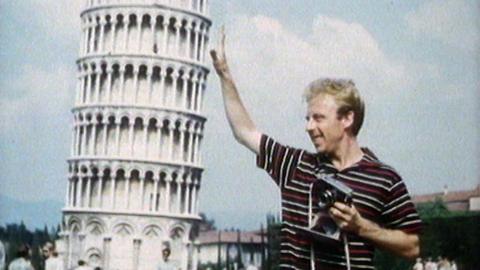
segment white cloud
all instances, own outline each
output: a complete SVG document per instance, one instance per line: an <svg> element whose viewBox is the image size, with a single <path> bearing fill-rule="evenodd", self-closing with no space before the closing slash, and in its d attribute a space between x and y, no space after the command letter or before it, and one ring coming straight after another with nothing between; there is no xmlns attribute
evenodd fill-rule
<svg viewBox="0 0 480 270"><path fill-rule="evenodd" d="M248 106L252 107L253 114L261 121L269 122L271 111L276 111L294 122L303 119L303 105L301 101L301 96L304 88L310 81L324 76L347 77L354 79L367 101L374 102L400 93L399 89L409 92L411 80L406 73L406 69L403 65L388 58L370 32L358 23L348 23L341 20L324 16L317 16L312 25L311 34L307 37L303 37L289 30L280 22L276 19L261 15L251 17L241 16L227 30L227 54L230 60L234 75ZM276 104L270 110L266 110L261 106L264 100L271 99L275 95Z"/></svg>
<svg viewBox="0 0 480 270"><path fill-rule="evenodd" d="M479 27L480 23L478 10L479 11L478 3L475 1L468 2L460 0L449 0L445 1L432 1L426 2L418 9L406 15L406 20L410 28L416 33L420 35L427 34L448 44L462 50L468 50L468 52L474 52L478 55L480 36L480 31Z"/></svg>

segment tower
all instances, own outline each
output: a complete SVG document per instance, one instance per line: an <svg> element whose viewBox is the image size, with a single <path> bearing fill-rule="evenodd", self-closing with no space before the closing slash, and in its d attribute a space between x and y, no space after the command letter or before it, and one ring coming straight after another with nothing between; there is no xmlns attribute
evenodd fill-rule
<svg viewBox="0 0 480 270"><path fill-rule="evenodd" d="M171 261L182 269L195 269L192 226L198 219L198 197L203 169L201 165L201 149L205 117L201 114L208 70L204 62L211 22L207 15L207 0L87 0L81 13L82 39L77 63L78 75L75 104L72 110L74 120L71 153L68 163L68 177L61 238L67 267L75 265L79 259L106 269L155 269L160 261L162 248L168 245L171 249Z"/></svg>

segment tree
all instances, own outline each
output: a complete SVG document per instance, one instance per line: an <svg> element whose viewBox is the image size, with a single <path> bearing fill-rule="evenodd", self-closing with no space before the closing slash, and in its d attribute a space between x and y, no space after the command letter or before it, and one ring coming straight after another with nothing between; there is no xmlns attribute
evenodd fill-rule
<svg viewBox="0 0 480 270"><path fill-rule="evenodd" d="M422 203L417 205L417 210L419 214L422 219L426 219L435 217L437 218L442 217L446 217L450 215L450 212L443 201L440 197L437 197L434 202L430 202Z"/></svg>
<svg viewBox="0 0 480 270"><path fill-rule="evenodd" d="M199 213L201 220L199 224L199 231L201 232L206 231L215 230L218 228L216 228L214 219L209 219L206 215L205 213Z"/></svg>

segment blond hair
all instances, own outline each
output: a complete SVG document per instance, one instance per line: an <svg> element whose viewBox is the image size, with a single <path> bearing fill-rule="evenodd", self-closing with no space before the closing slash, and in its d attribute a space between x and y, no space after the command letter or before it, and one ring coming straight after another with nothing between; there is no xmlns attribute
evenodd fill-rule
<svg viewBox="0 0 480 270"><path fill-rule="evenodd" d="M343 79L321 78L323 79L318 79L310 83L306 88L304 94L304 98L307 103L319 95L329 95L333 97L338 106L337 115L339 117L346 116L351 110L354 114L354 117L352 127L352 131L353 135L357 136L362 126L365 112L365 105L354 82L349 79Z"/></svg>

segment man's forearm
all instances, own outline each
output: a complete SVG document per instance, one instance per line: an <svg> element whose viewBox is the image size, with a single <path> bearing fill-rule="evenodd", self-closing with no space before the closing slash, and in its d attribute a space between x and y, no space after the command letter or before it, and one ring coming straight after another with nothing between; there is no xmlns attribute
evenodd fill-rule
<svg viewBox="0 0 480 270"><path fill-rule="evenodd" d="M234 82L230 73L227 71L220 76L224 105L227 118L233 133L237 141L244 145L256 153L259 153L259 143L260 133L258 132L254 123L251 119L249 114L242 102Z"/></svg>
<svg viewBox="0 0 480 270"><path fill-rule="evenodd" d="M382 228L377 224L367 219L363 218L353 204L351 207L342 203L336 202L328 211L337 224L342 230L352 232L369 241L379 248L388 250L397 255L410 259L417 257L419 253L419 239L417 234L408 234L400 230L393 230Z"/></svg>
<svg viewBox="0 0 480 270"><path fill-rule="evenodd" d="M418 235L414 234L408 234L400 230L394 230L386 229L381 227L375 223L363 218L362 219L357 234L361 237L370 241L380 248L390 251L395 254L401 256L405 258L412 259L418 257L420 250L419 243L419 239Z"/></svg>
<svg viewBox="0 0 480 270"><path fill-rule="evenodd" d="M257 154L259 153L261 135L256 128L241 100L228 66L225 54L225 34L222 26L220 34L220 42L217 49L215 49L210 52L215 69L220 79L221 83L223 100L227 118L235 138L238 141Z"/></svg>

